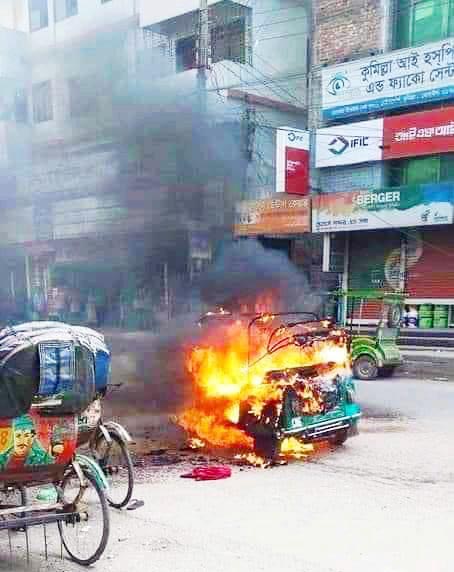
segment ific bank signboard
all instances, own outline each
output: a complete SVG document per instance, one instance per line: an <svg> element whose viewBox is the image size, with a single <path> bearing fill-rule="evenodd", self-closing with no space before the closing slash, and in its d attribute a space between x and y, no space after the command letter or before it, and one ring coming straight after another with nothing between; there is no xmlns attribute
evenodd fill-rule
<svg viewBox="0 0 454 572"><path fill-rule="evenodd" d="M373 191L359 191L336 193L329 193L316 196L312 200L312 230L316 233L392 228L452 224L454 216L453 200L454 196L454 183L444 183L440 184L429 184Z"/></svg>
<svg viewBox="0 0 454 572"><path fill-rule="evenodd" d="M454 38L425 45L391 52L375 57L358 60L324 69L322 73L322 112L325 119L336 119L431 102L454 99Z"/></svg>
<svg viewBox="0 0 454 572"><path fill-rule="evenodd" d="M454 152L454 106L445 108L387 117L378 119L318 129L316 133L316 167L320 168L407 157L419 156L450 152Z"/></svg>
<svg viewBox="0 0 454 572"><path fill-rule="evenodd" d="M379 161L383 159L383 118L373 120L318 129L316 133L316 167L320 168L353 164L365 162Z"/></svg>
<svg viewBox="0 0 454 572"><path fill-rule="evenodd" d="M309 132L285 127L277 128L276 139L276 192L304 196L309 194L309 155L310 141Z"/></svg>

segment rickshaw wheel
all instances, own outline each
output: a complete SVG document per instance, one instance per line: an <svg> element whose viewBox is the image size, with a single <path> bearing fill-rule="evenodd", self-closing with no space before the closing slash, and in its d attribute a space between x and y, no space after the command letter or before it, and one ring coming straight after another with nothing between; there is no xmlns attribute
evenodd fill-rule
<svg viewBox="0 0 454 572"><path fill-rule="evenodd" d="M97 460L100 466L103 470L109 482L109 491L107 497L108 503L113 507L119 509L125 507L129 502L132 496L134 484L134 469L130 453L127 446L117 435L110 433L112 443L108 444L102 434L96 443Z"/></svg>
<svg viewBox="0 0 454 572"><path fill-rule="evenodd" d="M86 480L86 487L83 491L81 483L75 471L71 470L64 478L60 487L60 494L62 502L67 506L69 511L76 513L74 517L67 521L57 522L62 543L71 560L82 566L89 566L99 560L106 548L110 530L110 526L108 506L105 494L94 476L89 472L84 470L84 476ZM94 535L94 524L102 527L99 535Z"/></svg>
<svg viewBox="0 0 454 572"><path fill-rule="evenodd" d="M355 378L362 380L372 380L377 378L378 374L378 368L376 362L372 357L365 355L357 357L353 364L353 373Z"/></svg>

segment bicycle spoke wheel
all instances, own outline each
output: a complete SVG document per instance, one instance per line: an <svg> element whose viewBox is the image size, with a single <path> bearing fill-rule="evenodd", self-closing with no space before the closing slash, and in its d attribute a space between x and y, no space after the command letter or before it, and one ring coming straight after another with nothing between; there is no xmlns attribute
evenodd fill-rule
<svg viewBox="0 0 454 572"><path fill-rule="evenodd" d="M81 565L87 566L92 564L100 558L106 547L109 534L109 517L107 501L104 493L94 477L89 472L84 472L86 486L82 487L78 475L73 471L64 478L61 487L61 493L62 501L69 511L74 511L74 515L66 521L58 523L60 535L65 549L72 560Z"/></svg>
<svg viewBox="0 0 454 572"><path fill-rule="evenodd" d="M133 493L134 479L134 474L132 462L130 454L126 444L118 437L114 434L111 434L112 443L108 443L102 435L97 442L96 447L97 459L109 482L108 501L114 508L124 508L129 502Z"/></svg>

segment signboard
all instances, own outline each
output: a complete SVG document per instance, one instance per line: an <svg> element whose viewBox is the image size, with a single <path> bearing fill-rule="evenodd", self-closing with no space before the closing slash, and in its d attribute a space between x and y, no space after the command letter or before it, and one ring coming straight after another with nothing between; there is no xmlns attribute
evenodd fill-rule
<svg viewBox="0 0 454 572"><path fill-rule="evenodd" d="M318 129L316 133L316 167L319 168L354 164L358 163L382 160L383 150L383 118L373 120L349 124Z"/></svg>
<svg viewBox="0 0 454 572"><path fill-rule="evenodd" d="M434 154L454 151L454 106L440 109L384 118L384 130L383 159L389 159ZM453 67L453 78L454 76L454 65Z"/></svg>
<svg viewBox="0 0 454 572"><path fill-rule="evenodd" d="M449 39L416 47L390 52L379 56L362 59L324 69L322 73L322 110L324 119L336 119L431 102L454 99L454 38Z"/></svg>
<svg viewBox="0 0 454 572"><path fill-rule="evenodd" d="M309 132L284 127L277 130L276 141L276 191L296 195L309 195Z"/></svg>
<svg viewBox="0 0 454 572"><path fill-rule="evenodd" d="M453 223L453 213L454 183L440 183L371 191L357 191L341 193L330 193L317 196L313 198L312 215L312 232L331 232L374 229L408 227L448 224Z"/></svg>
<svg viewBox="0 0 454 572"><path fill-rule="evenodd" d="M237 203L235 221L234 232L236 236L253 236L270 234L275 235L286 235L310 232L310 198L274 198L254 201L244 201Z"/></svg>
<svg viewBox="0 0 454 572"><path fill-rule="evenodd" d="M420 156L454 151L454 107L451 107L389 117L379 119L318 129L316 133L316 167L319 168L406 157Z"/></svg>

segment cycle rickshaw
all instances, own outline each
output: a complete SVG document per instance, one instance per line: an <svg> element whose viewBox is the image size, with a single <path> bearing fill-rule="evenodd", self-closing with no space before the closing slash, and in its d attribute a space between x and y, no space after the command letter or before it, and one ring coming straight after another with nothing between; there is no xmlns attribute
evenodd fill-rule
<svg viewBox="0 0 454 572"><path fill-rule="evenodd" d="M107 392L118 388L122 384L111 384L110 379L110 352L105 342L104 336L93 329L81 326L73 326L65 323L49 321L47 322L33 322L17 326L12 330L16 332L25 332L54 331L54 336L58 331L76 336L83 341L91 350L94 357L95 371L95 395L88 405L78 416L77 447L85 452L99 464L108 482L106 493L108 503L113 507L119 509L126 507L131 499L134 486L134 471L129 446L132 440L127 430L117 422L103 420L101 402Z"/></svg>
<svg viewBox="0 0 454 572"><path fill-rule="evenodd" d="M0 530L7 531L10 544L12 531L24 530L27 540L27 559L29 555L28 528L57 523L62 545L71 559L82 565L90 565L100 558L106 547L109 534L109 516L106 494L108 484L103 472L95 461L89 457L77 454L78 436L78 417L96 397L96 357L91 333L67 329L41 327L37 324L27 324L7 329L0 332ZM54 486L55 498L44 502L30 496L34 488L49 484Z"/></svg>

